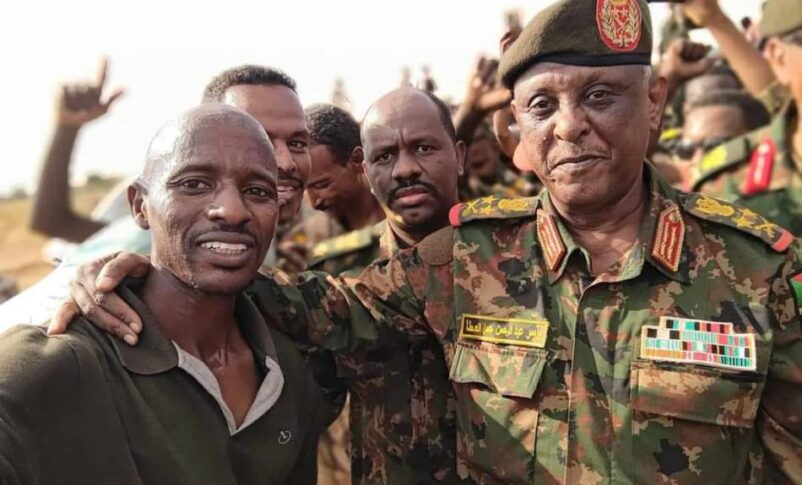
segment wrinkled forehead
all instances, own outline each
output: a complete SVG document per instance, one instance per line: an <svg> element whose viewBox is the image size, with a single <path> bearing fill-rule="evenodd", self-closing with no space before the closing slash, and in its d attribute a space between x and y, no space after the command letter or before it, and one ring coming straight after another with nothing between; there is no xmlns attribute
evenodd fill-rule
<svg viewBox="0 0 802 485"><path fill-rule="evenodd" d="M636 81L646 81L650 72L649 66L633 65L607 66L583 66L546 62L535 64L525 71L517 80L514 87L515 98L532 91L544 89L558 92L580 89L590 84L597 83L630 83Z"/></svg>
<svg viewBox="0 0 802 485"><path fill-rule="evenodd" d="M164 165L165 174L169 175L195 167L202 167L206 170L220 174L235 171L241 174L251 172L266 178L276 179L277 167L272 145L264 130L252 120L240 117L206 119L186 125L176 138L169 162Z"/></svg>

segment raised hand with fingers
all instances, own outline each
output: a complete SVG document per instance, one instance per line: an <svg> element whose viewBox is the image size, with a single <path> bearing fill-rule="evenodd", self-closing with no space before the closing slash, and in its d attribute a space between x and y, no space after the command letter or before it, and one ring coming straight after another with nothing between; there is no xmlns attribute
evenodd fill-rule
<svg viewBox="0 0 802 485"><path fill-rule="evenodd" d="M139 315L113 291L126 277L145 277L151 268L149 258L133 253L121 252L81 265L78 269L75 277L70 284L70 298L63 303L51 320L47 330L49 335L64 333L72 320L80 314L105 331L118 337L130 345L135 345L138 340L138 334L142 329L142 321Z"/></svg>
<svg viewBox="0 0 802 485"><path fill-rule="evenodd" d="M484 114L488 114L509 104L512 98L510 91L498 84L497 79L498 60L480 56L468 78L468 83L463 104L468 106L474 111Z"/></svg>
<svg viewBox="0 0 802 485"><path fill-rule="evenodd" d="M104 57L100 63L96 77L93 82L64 84L60 88L56 104L57 123L61 126L77 128L107 113L112 104L123 95L124 90L120 88L109 91L105 88L108 72L108 60Z"/></svg>

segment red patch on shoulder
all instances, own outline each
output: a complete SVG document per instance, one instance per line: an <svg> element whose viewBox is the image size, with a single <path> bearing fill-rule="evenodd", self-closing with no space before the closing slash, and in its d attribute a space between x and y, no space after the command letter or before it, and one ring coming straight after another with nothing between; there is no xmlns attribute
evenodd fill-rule
<svg viewBox="0 0 802 485"><path fill-rule="evenodd" d="M769 188L776 154L776 146L772 138L768 137L752 153L745 180L742 189L743 195L751 195L765 191Z"/></svg>
<svg viewBox="0 0 802 485"><path fill-rule="evenodd" d="M639 44L642 33L642 14L639 2L635 0L597 0L596 19L600 38L609 49L619 52L628 52L634 50Z"/></svg>
<svg viewBox="0 0 802 485"><path fill-rule="evenodd" d="M452 207L449 211L449 220L450 224L454 227L458 227L462 225L461 217L460 217L463 206L461 202Z"/></svg>

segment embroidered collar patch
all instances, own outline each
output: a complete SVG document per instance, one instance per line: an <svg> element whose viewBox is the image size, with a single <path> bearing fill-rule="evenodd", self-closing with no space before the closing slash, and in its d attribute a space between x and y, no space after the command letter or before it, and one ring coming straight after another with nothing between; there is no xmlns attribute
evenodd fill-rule
<svg viewBox="0 0 802 485"><path fill-rule="evenodd" d="M675 317L661 317L659 326L643 326L641 336L641 358L651 360L695 364L746 371L756 371L755 335L750 333L735 334L732 323L697 320Z"/></svg>
<svg viewBox="0 0 802 485"><path fill-rule="evenodd" d="M556 271L566 254L567 250L559 231L555 217L542 209L537 210L537 227L538 239L543 250L546 262L551 271Z"/></svg>
<svg viewBox="0 0 802 485"><path fill-rule="evenodd" d="M671 203L671 206L662 211L658 217L657 226L651 252L652 257L667 269L673 272L678 271L682 255L682 251L685 234L685 224L677 205Z"/></svg>

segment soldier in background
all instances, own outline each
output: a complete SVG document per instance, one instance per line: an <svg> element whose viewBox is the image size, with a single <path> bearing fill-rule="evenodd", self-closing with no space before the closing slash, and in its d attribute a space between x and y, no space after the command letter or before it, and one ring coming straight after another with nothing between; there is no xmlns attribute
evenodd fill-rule
<svg viewBox="0 0 802 485"><path fill-rule="evenodd" d="M766 50L769 61L779 82L789 90L794 98L774 118L770 125L727 143L709 153L701 163L699 176L694 181L693 188L706 194L733 199L774 222L788 228L797 236L802 235L802 129L798 122L799 110L802 105L802 0L770 0L766 3L759 30L766 38Z"/></svg>
<svg viewBox="0 0 802 485"><path fill-rule="evenodd" d="M280 243L281 252L289 262L281 268L291 274L305 270L310 262L317 262L322 259L334 259L351 253L364 247L363 237L372 233L372 227L384 218L384 212L372 194L364 178L362 165L363 157L360 139L360 128L358 122L345 110L329 104L317 104L305 109L306 123L309 128L311 143L310 147L311 169L307 193L308 199L315 212L305 217L291 229ZM363 267L376 256L369 256L358 266ZM331 267L324 268L337 274L341 271ZM349 266L349 261L341 261L342 265ZM345 239L338 239L345 234Z"/></svg>
<svg viewBox="0 0 802 485"><path fill-rule="evenodd" d="M768 112L759 101L742 91L732 90L728 91L715 91L701 97L691 106L686 114L680 140L673 148L673 152L677 159L676 165L681 174L681 182L676 185L685 190L689 191L701 163L707 153L723 143L767 124L769 120Z"/></svg>

